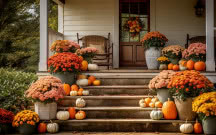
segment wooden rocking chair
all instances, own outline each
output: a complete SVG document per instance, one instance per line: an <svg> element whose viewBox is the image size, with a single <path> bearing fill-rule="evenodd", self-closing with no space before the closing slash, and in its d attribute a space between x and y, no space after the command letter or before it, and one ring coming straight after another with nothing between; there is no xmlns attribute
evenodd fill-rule
<svg viewBox="0 0 216 135"><path fill-rule="evenodd" d="M109 71L110 67L112 68L113 62L113 44L110 43L110 33L108 34L108 38L102 36L96 35L91 35L85 36L81 38L79 38L79 34L77 32L77 39L79 44L81 40L82 42L82 47L94 47L98 49L99 51L93 59L93 63L98 64L98 66L106 66Z"/></svg>

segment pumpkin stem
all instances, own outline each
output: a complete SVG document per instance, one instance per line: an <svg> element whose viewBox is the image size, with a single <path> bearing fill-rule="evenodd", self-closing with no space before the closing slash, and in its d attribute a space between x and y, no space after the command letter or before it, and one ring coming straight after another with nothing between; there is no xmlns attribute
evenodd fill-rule
<svg viewBox="0 0 216 135"><path fill-rule="evenodd" d="M170 98L168 98L168 101L170 101Z"/></svg>
<svg viewBox="0 0 216 135"><path fill-rule="evenodd" d="M51 119L50 121L52 123L53 123Z"/></svg>

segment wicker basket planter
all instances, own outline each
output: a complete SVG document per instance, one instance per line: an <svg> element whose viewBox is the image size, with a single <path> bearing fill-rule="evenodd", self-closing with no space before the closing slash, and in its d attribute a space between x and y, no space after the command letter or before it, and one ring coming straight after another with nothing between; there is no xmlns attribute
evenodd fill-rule
<svg viewBox="0 0 216 135"><path fill-rule="evenodd" d="M57 103L54 102L52 103L45 104L40 102L36 102L35 105L35 111L39 116L41 120L49 120L54 119L56 118L57 108Z"/></svg>

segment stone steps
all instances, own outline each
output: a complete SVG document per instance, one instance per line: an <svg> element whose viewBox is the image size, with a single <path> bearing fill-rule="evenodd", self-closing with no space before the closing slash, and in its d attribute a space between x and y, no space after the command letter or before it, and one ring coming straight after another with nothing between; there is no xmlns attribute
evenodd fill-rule
<svg viewBox="0 0 216 135"><path fill-rule="evenodd" d="M138 106L139 101L140 99L148 97L148 95L138 95L134 96L134 95L123 94L121 95L111 95L93 96L65 96L65 98L58 104L61 106L75 106L75 102L77 98L83 98L86 102L87 105L85 105L89 107L104 106L115 106L119 107L120 106L130 106L134 107ZM151 97L153 97L152 95Z"/></svg>
<svg viewBox="0 0 216 135"><path fill-rule="evenodd" d="M102 86L87 86L83 87L84 89L89 90L91 96L92 95L101 95L105 94L110 95L118 95L122 94L137 95L147 95L149 94L154 95L155 93L155 91L151 90L149 90L147 85L104 85Z"/></svg>
<svg viewBox="0 0 216 135"><path fill-rule="evenodd" d="M149 108L131 107L117 107L113 106L111 107L93 107L77 108L76 106L76 110L82 110L86 112L87 118L94 119L106 119L111 118L111 119L128 118L133 118L146 119L150 119L150 112L155 108ZM58 107L58 110L66 110L69 108L67 107Z"/></svg>
<svg viewBox="0 0 216 135"><path fill-rule="evenodd" d="M176 120L161 120L141 119L128 119L130 118L124 119L100 119L96 118L98 119L94 119L74 120L66 120L68 121L53 120L53 122L55 122L60 123L60 127L62 131L87 131L92 132L90 131L97 132L144 132L179 132L179 125L185 122L186 121Z"/></svg>

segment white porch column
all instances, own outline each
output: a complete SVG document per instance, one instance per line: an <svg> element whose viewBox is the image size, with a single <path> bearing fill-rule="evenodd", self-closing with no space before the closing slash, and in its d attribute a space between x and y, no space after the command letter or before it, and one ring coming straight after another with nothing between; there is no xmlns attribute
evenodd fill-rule
<svg viewBox="0 0 216 135"><path fill-rule="evenodd" d="M48 1L50 0L40 0L40 50L39 67L39 71L47 71L47 67L48 53L48 48L49 50L48 45Z"/></svg>
<svg viewBox="0 0 216 135"><path fill-rule="evenodd" d="M206 0L206 44L207 48L206 53L206 71L215 71L215 59L214 52L215 54L214 49L215 51L214 44L214 0Z"/></svg>

